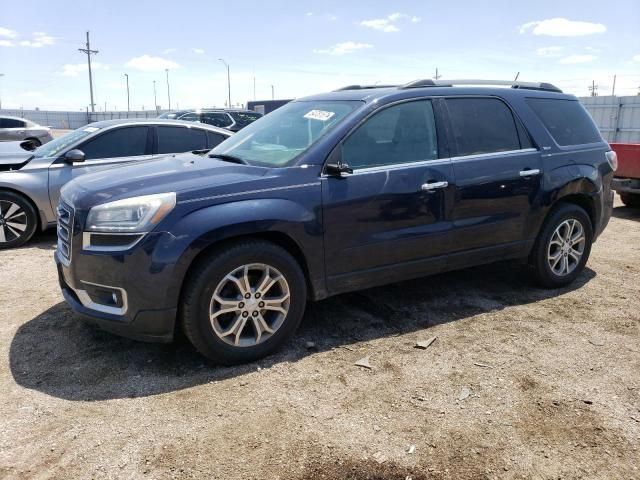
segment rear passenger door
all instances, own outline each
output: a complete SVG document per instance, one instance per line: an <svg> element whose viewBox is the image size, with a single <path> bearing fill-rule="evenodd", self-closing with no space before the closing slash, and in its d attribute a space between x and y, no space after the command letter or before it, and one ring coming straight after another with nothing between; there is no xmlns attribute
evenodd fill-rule
<svg viewBox="0 0 640 480"><path fill-rule="evenodd" d="M186 126L156 126L157 136L157 154L162 155L188 152L196 150L207 149L207 140L205 130Z"/></svg>
<svg viewBox="0 0 640 480"><path fill-rule="evenodd" d="M464 266L475 261L468 256L477 257L478 263L496 260L511 255L518 255L527 248L527 243L533 238L528 223L540 203L542 177L540 153L533 145L529 136L521 122L503 100L495 97L456 97L445 99L449 120L450 140L455 151L452 162L456 185L455 201L452 214L454 254L449 258L449 267Z"/></svg>

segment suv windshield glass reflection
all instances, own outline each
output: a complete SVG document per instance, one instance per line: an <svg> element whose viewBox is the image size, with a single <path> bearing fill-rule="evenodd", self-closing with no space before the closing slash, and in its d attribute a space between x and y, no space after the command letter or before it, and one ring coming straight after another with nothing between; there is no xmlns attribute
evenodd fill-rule
<svg viewBox="0 0 640 480"><path fill-rule="evenodd" d="M359 101L305 101L301 102L291 102L251 124L211 151L211 155L227 155L239 158L251 165L275 167L285 167L291 165L298 156L305 151L332 128L363 103Z"/></svg>
<svg viewBox="0 0 640 480"><path fill-rule="evenodd" d="M99 128L87 126L73 131L49 142L37 148L34 152L34 158L45 158L59 156L69 146L99 130Z"/></svg>

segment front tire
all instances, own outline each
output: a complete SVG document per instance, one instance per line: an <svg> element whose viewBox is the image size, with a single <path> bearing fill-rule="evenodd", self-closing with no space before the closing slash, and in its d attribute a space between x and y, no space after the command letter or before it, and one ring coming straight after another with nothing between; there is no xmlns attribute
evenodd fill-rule
<svg viewBox="0 0 640 480"><path fill-rule="evenodd" d="M534 246L531 256L531 263L537 282L546 288L557 288L565 286L573 282L582 272L590 254L593 238L593 230L590 218L584 209L576 205L564 203L560 205L550 213L541 230Z"/></svg>
<svg viewBox="0 0 640 480"><path fill-rule="evenodd" d="M7 191L0 191L0 249L6 249L18 247L24 244L32 237L36 230L38 222L37 214L35 209L29 201L19 194Z"/></svg>
<svg viewBox="0 0 640 480"><path fill-rule="evenodd" d="M297 261L283 248L268 242L248 240L217 251L200 262L186 280L180 311L180 319L184 333L199 352L216 363L228 365L250 362L270 354L280 347L296 330L302 318L306 303L306 284L304 275Z"/></svg>

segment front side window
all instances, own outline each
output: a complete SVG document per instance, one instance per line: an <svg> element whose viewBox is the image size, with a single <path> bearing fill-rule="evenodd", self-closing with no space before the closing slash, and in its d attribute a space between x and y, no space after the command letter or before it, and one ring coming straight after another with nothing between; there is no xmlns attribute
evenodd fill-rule
<svg viewBox="0 0 640 480"><path fill-rule="evenodd" d="M219 133L208 131L207 132L208 144L208 148L212 148L215 147L221 143L228 138L228 137Z"/></svg>
<svg viewBox="0 0 640 480"><path fill-rule="evenodd" d="M178 153L204 149L206 148L206 135L204 130L197 128L166 126L157 126L158 140L158 154Z"/></svg>
<svg viewBox="0 0 640 480"><path fill-rule="evenodd" d="M291 102L252 123L212 150L210 155L225 155L235 157L250 165L273 167L284 167L292 165L297 158L356 109L364 103L360 101L317 100Z"/></svg>
<svg viewBox="0 0 640 480"><path fill-rule="evenodd" d="M437 159L438 155L437 135L434 114L431 102L427 100L422 100L404 103L386 108L370 117L342 144L342 161L355 169Z"/></svg>
<svg viewBox="0 0 640 480"><path fill-rule="evenodd" d="M148 127L124 127L109 131L82 144L77 147L85 153L85 160L109 158L138 156L146 154Z"/></svg>
<svg viewBox="0 0 640 480"><path fill-rule="evenodd" d="M553 99L549 98L530 98L526 101L543 123L557 144L561 146L567 146L594 143L603 141L597 128L587 111L578 100Z"/></svg>
<svg viewBox="0 0 640 480"><path fill-rule="evenodd" d="M446 102L450 117L453 133L457 147L457 155L461 156L517 150L521 148L516 122L508 106L500 100L495 98L449 98Z"/></svg>
<svg viewBox="0 0 640 480"><path fill-rule="evenodd" d="M233 122L229 115L225 113L215 112L202 112L202 122L208 124L218 127L222 128L231 126Z"/></svg>

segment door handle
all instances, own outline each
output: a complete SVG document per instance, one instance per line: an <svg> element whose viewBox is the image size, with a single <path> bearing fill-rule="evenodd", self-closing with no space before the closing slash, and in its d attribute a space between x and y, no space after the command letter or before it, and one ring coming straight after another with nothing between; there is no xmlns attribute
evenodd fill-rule
<svg viewBox="0 0 640 480"><path fill-rule="evenodd" d="M540 174L540 170L538 169L527 169L519 172L520 176L522 177L526 177L535 176Z"/></svg>
<svg viewBox="0 0 640 480"><path fill-rule="evenodd" d="M446 181L438 181L440 182L436 182L426 183L421 186L421 190L424 191L431 191L448 187L448 182Z"/></svg>

